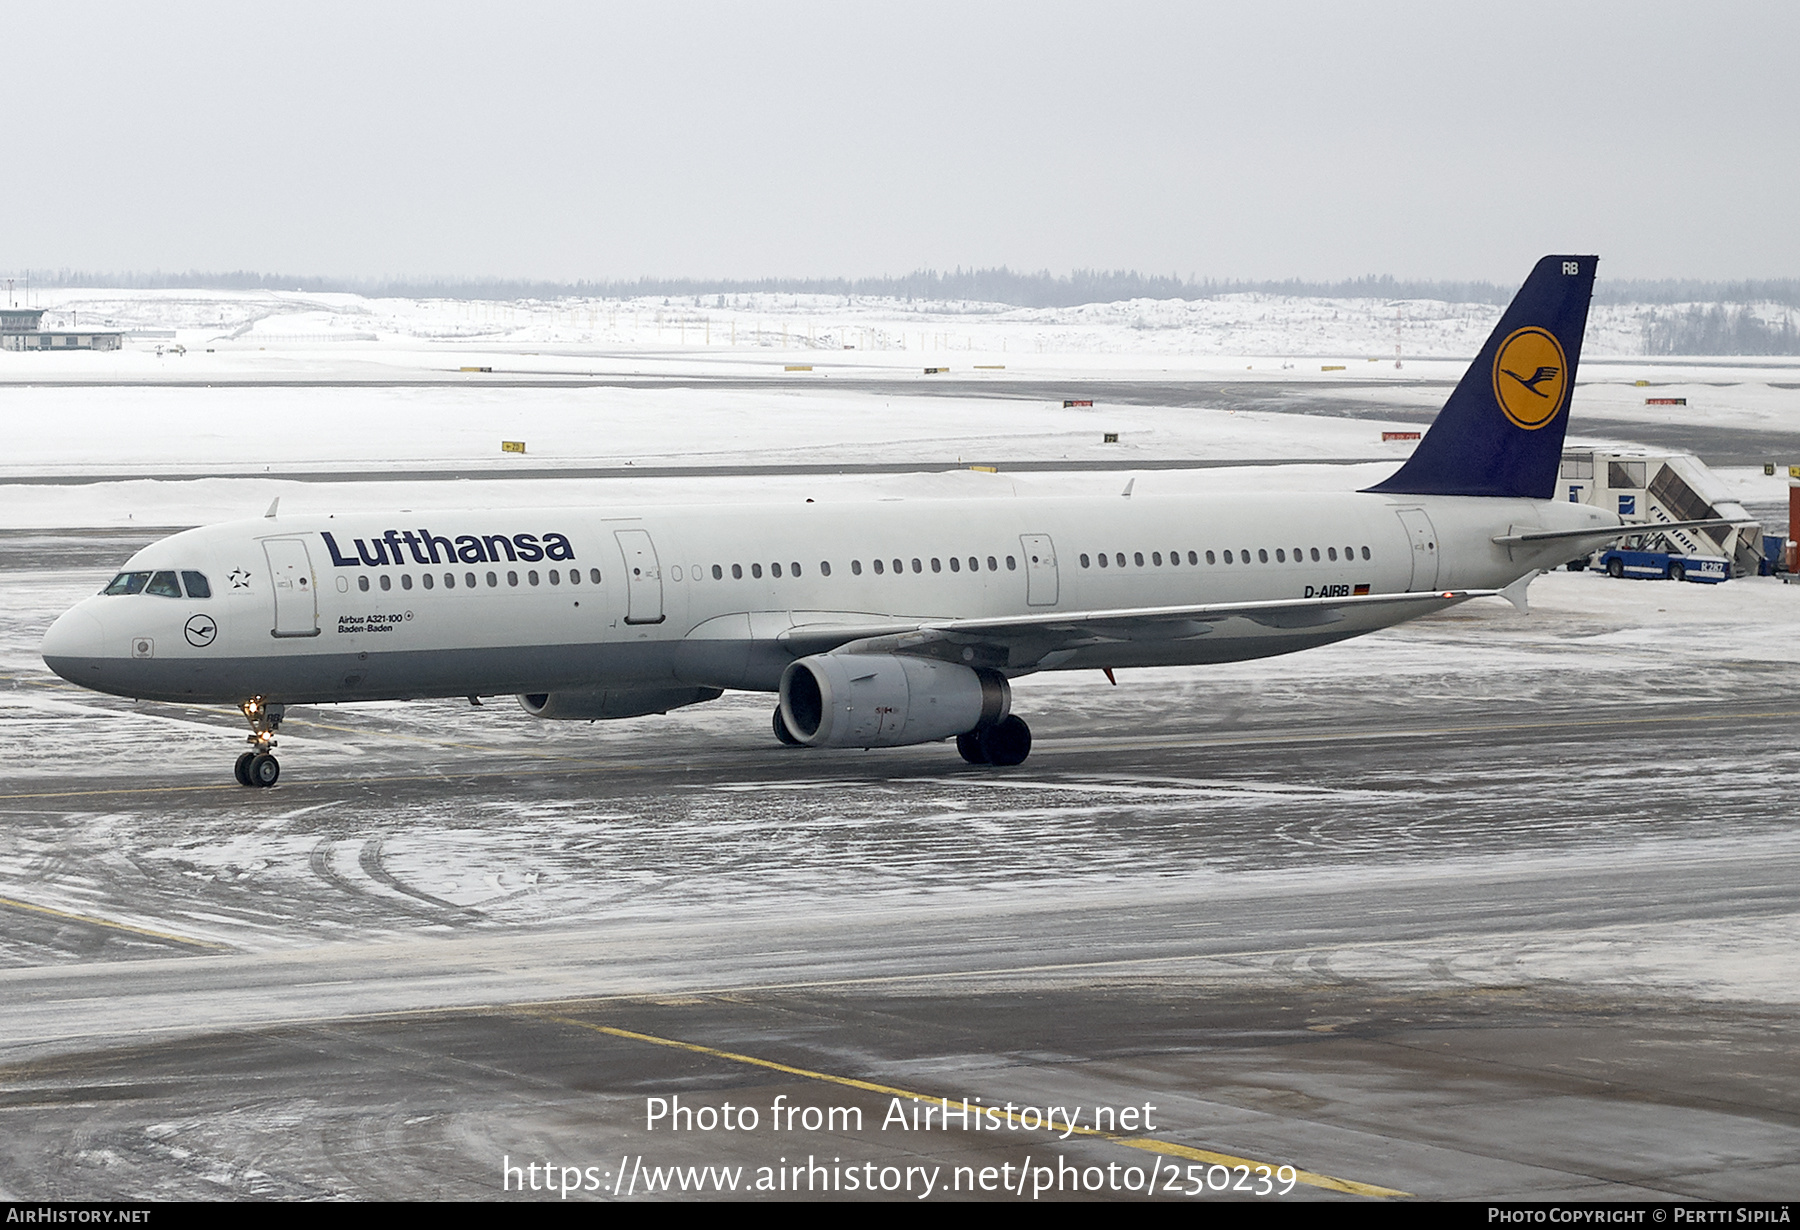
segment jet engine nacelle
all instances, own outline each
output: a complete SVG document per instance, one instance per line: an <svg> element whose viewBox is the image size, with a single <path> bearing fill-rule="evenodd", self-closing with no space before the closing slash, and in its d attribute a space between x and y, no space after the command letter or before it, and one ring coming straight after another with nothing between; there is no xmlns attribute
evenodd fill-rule
<svg viewBox="0 0 1800 1230"><path fill-rule="evenodd" d="M819 747L884 747L925 743L961 734L1002 721L1010 711L1010 687L1004 675L924 658L892 655L824 654L798 659L786 667L780 683L780 713L788 731L804 745Z"/></svg>
<svg viewBox="0 0 1800 1230"><path fill-rule="evenodd" d="M523 709L533 717L549 720L610 720L667 712L672 709L714 700L723 694L721 689L707 687L684 687L655 689L568 691L519 695L518 699Z"/></svg>

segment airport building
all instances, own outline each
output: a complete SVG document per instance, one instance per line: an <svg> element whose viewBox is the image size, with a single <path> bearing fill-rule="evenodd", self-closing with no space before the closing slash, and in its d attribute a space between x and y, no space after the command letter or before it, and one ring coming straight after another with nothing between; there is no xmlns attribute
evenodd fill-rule
<svg viewBox="0 0 1800 1230"><path fill-rule="evenodd" d="M43 330L40 323L45 309L0 308L0 350L116 350L122 347L123 334L119 332L90 330Z"/></svg>

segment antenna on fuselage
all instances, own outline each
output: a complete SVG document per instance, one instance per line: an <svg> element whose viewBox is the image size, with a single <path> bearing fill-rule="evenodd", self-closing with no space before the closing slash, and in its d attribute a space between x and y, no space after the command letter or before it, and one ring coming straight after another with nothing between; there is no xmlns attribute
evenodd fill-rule
<svg viewBox="0 0 1800 1230"><path fill-rule="evenodd" d="M265 519L275 519L277 516L280 497L276 496L272 501L264 515Z"/></svg>

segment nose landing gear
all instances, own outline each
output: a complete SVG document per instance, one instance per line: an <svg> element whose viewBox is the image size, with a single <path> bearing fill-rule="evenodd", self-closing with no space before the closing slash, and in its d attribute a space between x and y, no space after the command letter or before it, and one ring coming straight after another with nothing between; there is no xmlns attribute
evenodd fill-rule
<svg viewBox="0 0 1800 1230"><path fill-rule="evenodd" d="M252 697L241 704L240 709L251 726L252 733L246 738L252 749L243 753L235 761L234 774L239 784L249 787L267 787L275 784L280 774L280 765L271 751L276 744L275 734L285 715L285 707L280 704L268 704L260 697Z"/></svg>

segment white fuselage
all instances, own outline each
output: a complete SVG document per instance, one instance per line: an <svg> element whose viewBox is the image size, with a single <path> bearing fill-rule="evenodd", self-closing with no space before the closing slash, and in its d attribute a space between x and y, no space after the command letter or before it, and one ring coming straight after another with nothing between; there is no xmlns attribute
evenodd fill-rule
<svg viewBox="0 0 1800 1230"><path fill-rule="evenodd" d="M775 691L787 662L822 645L808 631L914 622L1455 589L1496 589L1567 556L1567 548L1496 546L1495 535L1616 524L1588 506L1534 500L1349 494L872 500L868 502L481 511L255 519L186 531L143 549L126 571L201 573L212 595L98 594L65 613L44 640L44 657L58 673L89 688L137 697L237 703L253 695L284 703L690 686ZM1323 627L1236 618L1174 633L1166 629L1007 649L1002 672L1220 662L1283 653L1372 631L1417 612L1373 606Z"/></svg>

